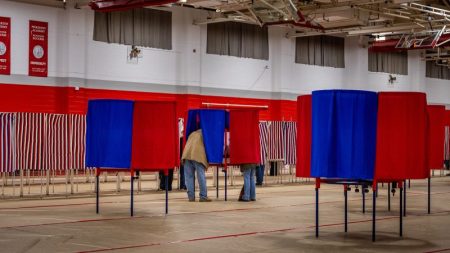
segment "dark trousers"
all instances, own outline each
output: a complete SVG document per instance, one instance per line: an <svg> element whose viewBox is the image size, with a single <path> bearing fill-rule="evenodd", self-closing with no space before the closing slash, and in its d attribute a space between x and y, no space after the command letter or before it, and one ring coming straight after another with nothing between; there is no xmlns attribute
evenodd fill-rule
<svg viewBox="0 0 450 253"><path fill-rule="evenodd" d="M278 163L276 162L270 162L270 176L277 176L278 174Z"/></svg>
<svg viewBox="0 0 450 253"><path fill-rule="evenodd" d="M182 165L180 165L180 189L187 189L186 186L185 181L184 166Z"/></svg>
<svg viewBox="0 0 450 253"><path fill-rule="evenodd" d="M260 165L256 167L256 185L262 185L262 184L264 180L264 175L265 165Z"/></svg>
<svg viewBox="0 0 450 253"><path fill-rule="evenodd" d="M162 190L166 190L165 183L166 177L163 170L160 170L159 173L160 184L159 189ZM174 170L173 169L169 169L168 176L168 190L171 191L172 189L173 174Z"/></svg>

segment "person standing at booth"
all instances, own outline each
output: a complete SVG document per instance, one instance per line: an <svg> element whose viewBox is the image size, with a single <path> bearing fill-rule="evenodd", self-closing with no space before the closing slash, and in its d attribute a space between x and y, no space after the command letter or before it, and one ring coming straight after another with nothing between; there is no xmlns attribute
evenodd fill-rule
<svg viewBox="0 0 450 253"><path fill-rule="evenodd" d="M199 202L212 202L207 196L207 189L205 173L206 168L209 166L206 154L203 140L202 131L203 130L199 129L189 135L183 152L182 159L183 167L184 165L185 182L187 189L188 198L190 202L195 202L195 190L194 173L196 172L200 190L199 197L200 197Z"/></svg>
<svg viewBox="0 0 450 253"><path fill-rule="evenodd" d="M242 164L241 166L241 170L244 180L243 191L239 198L239 201L247 202L252 201L256 201L255 180L255 176L256 164Z"/></svg>

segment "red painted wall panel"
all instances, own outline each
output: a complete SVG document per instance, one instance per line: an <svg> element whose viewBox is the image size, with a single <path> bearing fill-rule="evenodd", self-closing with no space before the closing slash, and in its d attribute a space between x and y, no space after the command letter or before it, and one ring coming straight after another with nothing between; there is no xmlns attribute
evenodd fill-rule
<svg viewBox="0 0 450 253"><path fill-rule="evenodd" d="M268 105L269 109L260 111L260 120L296 120L296 101L230 97L216 96L209 96L190 94L173 94L146 92L94 89L81 88L77 90L73 87L38 86L33 85L0 84L0 112L34 112L57 113L66 113L85 114L87 109L87 100L92 99L106 98L115 99L150 100L157 101L177 101L177 117L186 117L188 109L198 108L202 108L202 102L259 105Z"/></svg>

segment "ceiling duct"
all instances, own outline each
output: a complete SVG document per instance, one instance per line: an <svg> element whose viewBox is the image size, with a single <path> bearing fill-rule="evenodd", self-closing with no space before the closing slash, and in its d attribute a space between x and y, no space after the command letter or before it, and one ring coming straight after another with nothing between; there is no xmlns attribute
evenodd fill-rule
<svg viewBox="0 0 450 253"><path fill-rule="evenodd" d="M159 6L178 2L178 0L92 0L89 5L93 10L98 11L105 12L120 11L127 10L135 8L139 8L153 6Z"/></svg>
<svg viewBox="0 0 450 253"><path fill-rule="evenodd" d="M414 45L410 47L406 48L401 48L397 47L397 46L400 41L400 39L390 39L392 40L378 41L373 42L369 49L372 52L379 52L400 51L407 50L428 49L432 49L433 47L432 45L414 46ZM450 45L450 34L443 34L438 40L436 44L440 44L440 46Z"/></svg>

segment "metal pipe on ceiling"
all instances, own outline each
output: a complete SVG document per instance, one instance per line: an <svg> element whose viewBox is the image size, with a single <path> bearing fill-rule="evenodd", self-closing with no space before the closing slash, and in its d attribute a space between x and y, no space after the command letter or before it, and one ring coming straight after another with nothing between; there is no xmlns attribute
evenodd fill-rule
<svg viewBox="0 0 450 253"><path fill-rule="evenodd" d="M89 4L92 10L103 12L122 11L131 9L138 8L153 6L159 6L168 4L172 4L178 2L178 0L92 0Z"/></svg>

